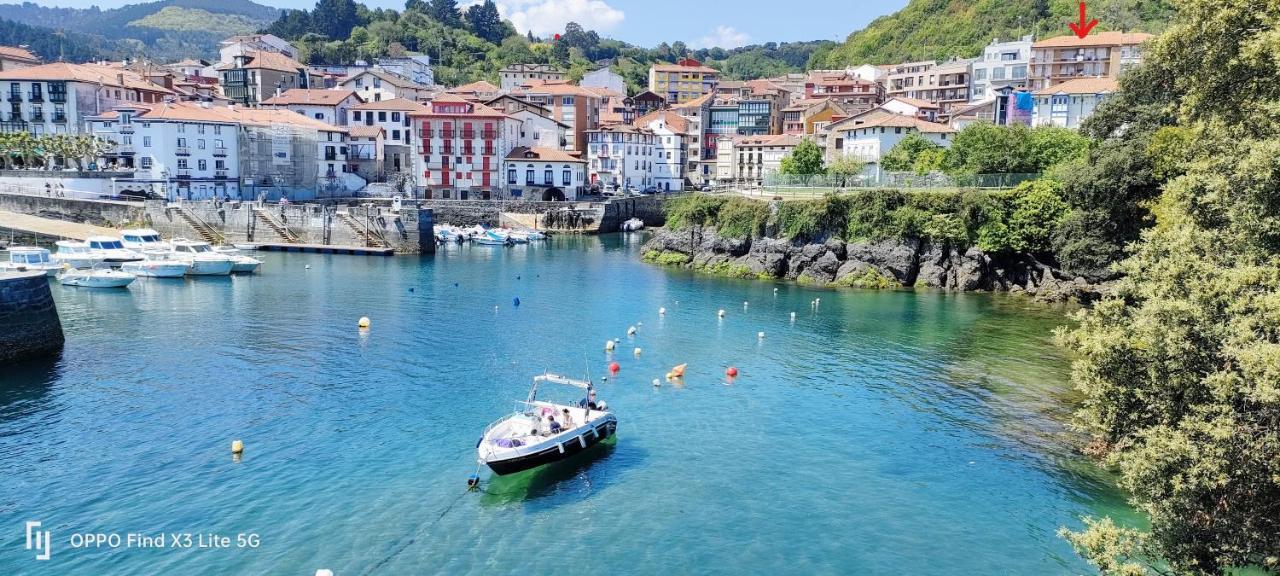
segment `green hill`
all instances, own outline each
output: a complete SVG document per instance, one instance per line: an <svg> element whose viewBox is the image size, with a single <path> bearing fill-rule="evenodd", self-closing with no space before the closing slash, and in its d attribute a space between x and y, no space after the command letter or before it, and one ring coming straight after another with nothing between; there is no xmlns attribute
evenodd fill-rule
<svg viewBox="0 0 1280 576"><path fill-rule="evenodd" d="M914 60L974 57L994 38L1010 39L1033 33L1039 38L1070 34L1067 24L1078 20L1078 2L1074 0L911 0L908 5L896 13L878 18L864 29L854 32L840 45L812 65L835 67L868 63L883 64ZM1130 30L1156 33L1162 31L1174 14L1171 0L1092 0L1088 2L1089 17L1101 21L1094 30Z"/></svg>
<svg viewBox="0 0 1280 576"><path fill-rule="evenodd" d="M196 8L186 8L175 6L166 6L159 11L129 23L129 27L141 27L179 32L207 32L223 37L251 33L263 27L261 21L237 14L219 14Z"/></svg>

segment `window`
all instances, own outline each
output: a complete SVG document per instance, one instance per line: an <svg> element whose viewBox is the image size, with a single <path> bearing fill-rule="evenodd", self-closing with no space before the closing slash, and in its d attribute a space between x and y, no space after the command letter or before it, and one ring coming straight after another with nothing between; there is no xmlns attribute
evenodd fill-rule
<svg viewBox="0 0 1280 576"><path fill-rule="evenodd" d="M509 168L507 174L508 184L517 184L517 170L514 168Z"/></svg>
<svg viewBox="0 0 1280 576"><path fill-rule="evenodd" d="M152 165L152 158L148 156L143 156L140 160L140 164L141 168L147 170L151 169Z"/></svg>
<svg viewBox="0 0 1280 576"><path fill-rule="evenodd" d="M1027 65L1017 65L1012 67L1012 77L1016 79L1023 79L1027 77Z"/></svg>
<svg viewBox="0 0 1280 576"><path fill-rule="evenodd" d="M206 148L206 140L204 139L198 139L197 142L197 148L201 150L207 149Z"/></svg>
<svg viewBox="0 0 1280 576"><path fill-rule="evenodd" d="M324 114L322 113L314 113L314 118L318 120L324 120Z"/></svg>
<svg viewBox="0 0 1280 576"><path fill-rule="evenodd" d="M214 129L214 134L216 135L220 135L221 133L221 126L215 124ZM217 142L219 142L219 146L221 146L220 141Z"/></svg>
<svg viewBox="0 0 1280 576"><path fill-rule="evenodd" d="M526 171L526 184L532 185L534 182L534 176L535 172L533 168L529 167Z"/></svg>
<svg viewBox="0 0 1280 576"><path fill-rule="evenodd" d="M177 133L181 134L186 132L185 131L185 124L178 124L177 127Z"/></svg>
<svg viewBox="0 0 1280 576"><path fill-rule="evenodd" d="M352 111L352 116L353 120L358 121L362 120L361 119L361 111L356 110L358 111Z"/></svg>
<svg viewBox="0 0 1280 576"><path fill-rule="evenodd" d="M562 106L574 106L574 96L564 96L562 99Z"/></svg>
<svg viewBox="0 0 1280 576"><path fill-rule="evenodd" d="M226 164L224 160L215 160L215 169L218 170L225 170L226 168Z"/></svg>
<svg viewBox="0 0 1280 576"><path fill-rule="evenodd" d="M184 159L179 159L177 162L177 167L180 169L186 169L189 167L188 162L188 160Z"/></svg>
<svg viewBox="0 0 1280 576"><path fill-rule="evenodd" d="M181 137L177 139L177 146L180 147L185 147L187 146L187 142L186 138L182 137Z"/></svg>
<svg viewBox="0 0 1280 576"><path fill-rule="evenodd" d="M974 80L986 80L986 74L987 70L984 68L975 68L973 74Z"/></svg>
<svg viewBox="0 0 1280 576"><path fill-rule="evenodd" d="M385 122L386 120L386 112L384 111L379 111L378 114L378 121L381 122Z"/></svg>
<svg viewBox="0 0 1280 576"><path fill-rule="evenodd" d="M400 130L393 130L392 133L392 140L399 140L400 138Z"/></svg>
<svg viewBox="0 0 1280 576"><path fill-rule="evenodd" d="M570 169L566 167L562 172L562 184L565 186L570 186L572 183L572 173Z"/></svg>
<svg viewBox="0 0 1280 576"><path fill-rule="evenodd" d="M151 137L149 136L144 136L143 139L143 147L151 147Z"/></svg>
<svg viewBox="0 0 1280 576"><path fill-rule="evenodd" d="M198 134L204 134L205 132L206 127L204 124L201 124L197 125L197 130Z"/></svg>
<svg viewBox="0 0 1280 576"><path fill-rule="evenodd" d="M1005 68L1001 67L1000 68L996 68L992 70L992 80L1005 80Z"/></svg>
<svg viewBox="0 0 1280 576"><path fill-rule="evenodd" d="M550 186L554 184L553 175L553 169L549 166L544 169L544 185Z"/></svg>
<svg viewBox="0 0 1280 576"><path fill-rule="evenodd" d="M197 165L199 170L203 171L207 169L207 161L204 159L199 159Z"/></svg>
<svg viewBox="0 0 1280 576"><path fill-rule="evenodd" d="M394 122L399 122L400 120L400 113L398 112L392 112L391 115L391 120Z"/></svg>

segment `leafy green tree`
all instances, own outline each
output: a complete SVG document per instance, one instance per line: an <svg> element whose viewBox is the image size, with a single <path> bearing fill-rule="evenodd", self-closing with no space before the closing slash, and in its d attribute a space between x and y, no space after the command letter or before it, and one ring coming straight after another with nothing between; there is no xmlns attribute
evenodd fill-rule
<svg viewBox="0 0 1280 576"><path fill-rule="evenodd" d="M803 139L794 149L781 160L780 173L787 175L812 175L825 173L823 154L822 150L811 139Z"/></svg>
<svg viewBox="0 0 1280 576"><path fill-rule="evenodd" d="M917 133L912 133L900 140L881 160L882 168L887 171L901 172L906 171L914 171L920 174L925 174L941 168L943 159L943 148Z"/></svg>
<svg viewBox="0 0 1280 576"><path fill-rule="evenodd" d="M503 24L501 17L493 0L486 0L482 3L469 6L465 15L468 25L477 36L491 43L501 43L507 31Z"/></svg>
<svg viewBox="0 0 1280 576"><path fill-rule="evenodd" d="M1153 573L1218 574L1237 567L1280 568L1280 334L1280 158L1280 36L1280 4L1232 0L1188 0L1181 3L1176 23L1145 52L1146 62L1123 85L1145 80L1121 106L1133 112L1125 123L1116 109L1105 112L1094 127L1147 163L1144 180L1107 185L1120 190L1155 180L1148 157L1153 126L1171 118L1185 134L1186 149L1156 162L1161 174L1177 174L1162 186L1153 207L1155 221L1117 267L1124 274L1110 297L1078 315L1078 327L1060 332L1059 339L1074 352L1073 381L1084 397L1077 424L1094 439L1091 448L1118 471L1120 484L1151 521L1151 535L1143 542L1095 525L1069 537L1080 553L1109 573ZM1109 179L1123 176L1112 169L1099 173Z"/></svg>
<svg viewBox="0 0 1280 576"><path fill-rule="evenodd" d="M316 5L311 15L311 30L334 40L346 39L350 34L353 28L361 24L354 0L319 0Z"/></svg>
<svg viewBox="0 0 1280 576"><path fill-rule="evenodd" d="M450 26L460 26L462 22L462 14L457 4L456 0L430 0L429 9L429 13L434 19L443 24Z"/></svg>

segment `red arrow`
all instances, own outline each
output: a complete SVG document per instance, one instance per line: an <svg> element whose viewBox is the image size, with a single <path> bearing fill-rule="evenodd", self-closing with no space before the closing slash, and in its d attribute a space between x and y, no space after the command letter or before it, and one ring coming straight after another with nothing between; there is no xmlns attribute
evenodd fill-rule
<svg viewBox="0 0 1280 576"><path fill-rule="evenodd" d="M1080 2L1079 7L1080 19L1079 23L1069 23L1068 26L1080 39L1084 39L1089 33L1099 22L1096 18L1091 20L1086 20L1086 2Z"/></svg>

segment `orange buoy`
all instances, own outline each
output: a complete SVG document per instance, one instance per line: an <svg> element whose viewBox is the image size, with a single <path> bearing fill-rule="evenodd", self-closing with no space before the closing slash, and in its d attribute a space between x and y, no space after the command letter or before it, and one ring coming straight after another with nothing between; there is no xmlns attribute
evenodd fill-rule
<svg viewBox="0 0 1280 576"><path fill-rule="evenodd" d="M681 364L672 368L671 373L675 377L683 377L687 366L687 364Z"/></svg>
<svg viewBox="0 0 1280 576"><path fill-rule="evenodd" d="M620 364L617 362L613 362L609 364L609 369L612 374L617 374L620 370Z"/></svg>
<svg viewBox="0 0 1280 576"><path fill-rule="evenodd" d="M731 367L727 368L725 372L726 376L732 378L738 376L738 371L735 367Z"/></svg>

